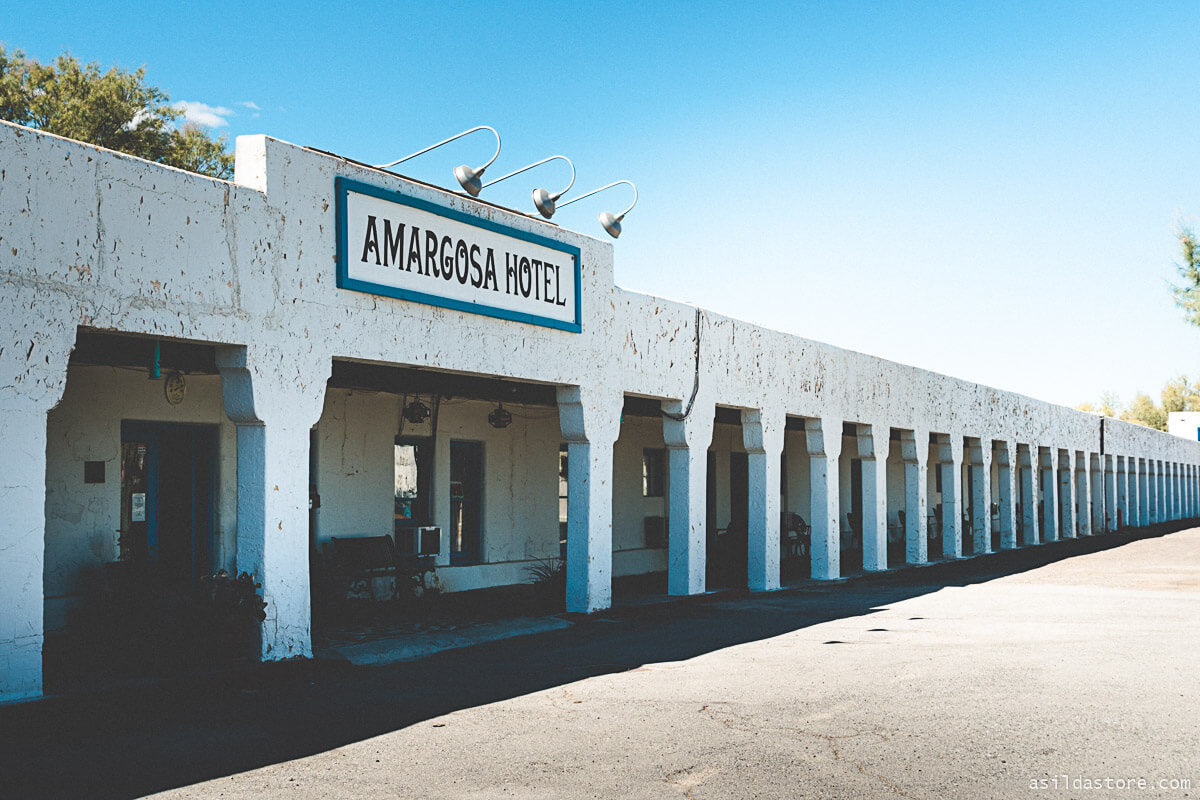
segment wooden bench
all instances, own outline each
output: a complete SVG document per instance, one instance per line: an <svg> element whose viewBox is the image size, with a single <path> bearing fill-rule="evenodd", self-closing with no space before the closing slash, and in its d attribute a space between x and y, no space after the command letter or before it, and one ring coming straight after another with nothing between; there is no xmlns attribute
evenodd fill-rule
<svg viewBox="0 0 1200 800"><path fill-rule="evenodd" d="M393 539L388 535L354 537L333 537L325 548L326 560L332 577L340 581L346 581L346 592L371 592L371 579L380 577L393 579L392 599L408 596L408 591L420 586L422 593L427 588L426 575L435 571L435 560L433 555L402 556L397 553Z"/></svg>

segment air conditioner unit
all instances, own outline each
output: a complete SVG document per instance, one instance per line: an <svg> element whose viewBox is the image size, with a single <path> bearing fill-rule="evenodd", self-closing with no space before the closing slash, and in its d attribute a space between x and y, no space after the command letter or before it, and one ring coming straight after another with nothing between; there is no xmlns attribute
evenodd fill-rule
<svg viewBox="0 0 1200 800"><path fill-rule="evenodd" d="M397 551L399 555L406 556L437 555L440 553L441 533L440 527L432 526L424 526L401 529L397 531Z"/></svg>

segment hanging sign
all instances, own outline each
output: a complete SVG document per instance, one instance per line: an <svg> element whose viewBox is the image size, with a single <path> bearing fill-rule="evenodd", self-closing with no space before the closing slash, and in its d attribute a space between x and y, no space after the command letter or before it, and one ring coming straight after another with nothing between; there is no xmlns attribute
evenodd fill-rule
<svg viewBox="0 0 1200 800"><path fill-rule="evenodd" d="M335 179L337 231L337 287L575 332L580 332L580 253L579 248L395 191L344 178Z"/></svg>
<svg viewBox="0 0 1200 800"><path fill-rule="evenodd" d="M131 522L146 522L146 499L147 495L144 493L131 493Z"/></svg>

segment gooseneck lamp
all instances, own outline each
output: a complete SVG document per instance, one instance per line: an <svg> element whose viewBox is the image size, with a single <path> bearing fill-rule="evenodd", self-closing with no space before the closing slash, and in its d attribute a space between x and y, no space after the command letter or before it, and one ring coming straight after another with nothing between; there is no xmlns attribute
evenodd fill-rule
<svg viewBox="0 0 1200 800"><path fill-rule="evenodd" d="M478 195L482 187L481 177L486 169L494 162L501 152L501 140L497 131L489 126L476 126L401 158L386 164L373 165L377 168L387 169L428 152L448 143L480 130L490 131L496 138L497 145L496 150L491 159L481 167L473 168L467 165L460 165L454 169L454 175L464 190L473 197Z"/></svg>
<svg viewBox="0 0 1200 800"><path fill-rule="evenodd" d="M627 184L633 188L634 194L633 202L623 211L619 214L615 215L609 212L603 212L598 215L598 219L606 231L614 238L618 238L621 232L621 222L625 216L636 204L638 199L636 186L630 180L618 180L565 202L558 206L561 208L591 196L620 184Z"/></svg>
<svg viewBox="0 0 1200 800"><path fill-rule="evenodd" d="M572 188L575 181L576 173L573 163L564 155L554 155L523 167L485 184L480 188L485 188L492 185L551 161L560 159L566 162L571 170L571 179L567 186L562 190L554 194L543 188L536 188L532 194L535 206L539 212L547 219L551 218L555 210L555 203L563 195Z"/></svg>

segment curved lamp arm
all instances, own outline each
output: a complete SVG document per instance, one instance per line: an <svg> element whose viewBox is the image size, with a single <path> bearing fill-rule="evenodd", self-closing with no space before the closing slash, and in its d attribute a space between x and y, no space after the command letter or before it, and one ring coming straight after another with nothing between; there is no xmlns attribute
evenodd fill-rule
<svg viewBox="0 0 1200 800"><path fill-rule="evenodd" d="M634 200L617 218L622 218L636 205L638 197L636 187L630 180L619 180L588 192L561 204L559 207L561 208L596 194L605 190L621 184L626 184L630 185L634 192Z"/></svg>
<svg viewBox="0 0 1200 800"><path fill-rule="evenodd" d="M553 160L561 159L567 163L571 170L571 179L567 186L559 192L554 194L543 188L537 188L531 193L536 208L545 218L550 219L554 214L556 201L572 187L576 178L576 172L573 164L570 159L562 155L554 155L528 165L480 186L481 189L516 175Z"/></svg>
<svg viewBox="0 0 1200 800"><path fill-rule="evenodd" d="M501 150L501 140L497 131L489 126L476 126L401 158L386 164L373 165L377 168L386 169L416 157L474 132L482 130L489 130L496 138L497 146L494 154L488 162L472 172L476 175L480 174L496 160Z"/></svg>
<svg viewBox="0 0 1200 800"><path fill-rule="evenodd" d="M496 179L490 181L482 185L482 189L529 170L537 166L544 164L553 160L561 159L567 163L571 170L571 178L566 188L554 195L555 200L565 194L574 184L576 173L573 163L566 156L560 155L553 155L523 167Z"/></svg>
<svg viewBox="0 0 1200 800"><path fill-rule="evenodd" d="M578 201L620 184L629 184L634 192L633 202L623 211L619 215L614 215L609 212L603 212L597 216L605 230L614 238L618 238L621 232L621 222L626 214L636 205L638 197L636 186L630 180L618 180L565 202L559 207L564 207Z"/></svg>

